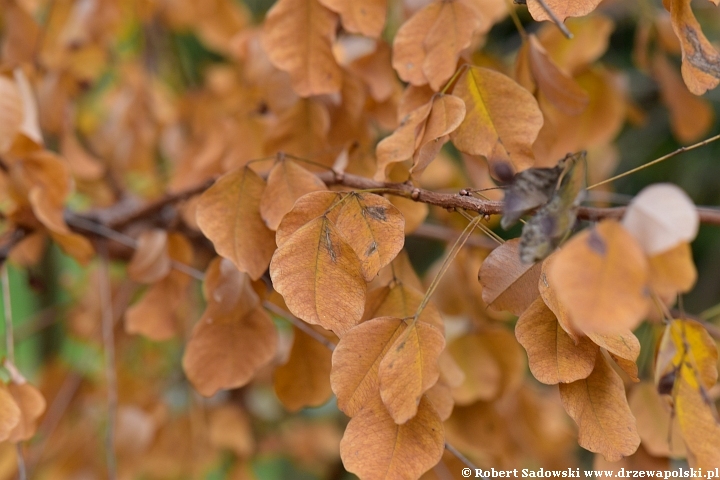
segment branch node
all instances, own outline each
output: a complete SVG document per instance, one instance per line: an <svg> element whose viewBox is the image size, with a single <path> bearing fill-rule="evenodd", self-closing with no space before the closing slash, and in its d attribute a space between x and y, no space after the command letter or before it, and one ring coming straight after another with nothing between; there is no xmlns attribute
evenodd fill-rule
<svg viewBox="0 0 720 480"><path fill-rule="evenodd" d="M414 188L411 193L411 198L415 201L419 200L421 192L420 191L418 188Z"/></svg>

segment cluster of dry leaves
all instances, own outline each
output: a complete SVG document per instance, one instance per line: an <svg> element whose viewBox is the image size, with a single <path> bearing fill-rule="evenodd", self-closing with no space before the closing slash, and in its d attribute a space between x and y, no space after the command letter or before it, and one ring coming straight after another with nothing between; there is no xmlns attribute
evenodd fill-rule
<svg viewBox="0 0 720 480"><path fill-rule="evenodd" d="M596 454L596 467L667 470L673 457L707 469L720 465L716 342L701 323L672 308L698 277L689 246L698 232L698 211L684 192L670 184L651 185L634 198L622 216L600 210L587 228L570 237L586 185L608 178L619 156L613 143L624 123L642 124L645 113L631 100L625 75L602 62L616 18L637 18L634 63L656 82L676 138L685 144L699 139L713 126L713 110L700 95L720 84L720 55L703 33L688 0L663 0L664 10L649 6L638 14L629 2L555 0L527 0L527 7L500 0L277 0L260 23L237 1L2 0L2 63L0 67L0 200L3 260L27 269L42 261L48 239L86 268L81 277L63 280L74 301L61 318L65 335L90 355L106 356L105 368L80 370L55 354L44 356L37 388L27 382L8 353L0 393L0 439L16 443L34 439L18 449L0 448L0 477L15 474L16 457L43 478L115 477L198 478L213 468L234 479L255 478L264 457L285 456L320 478L340 478L345 469L364 479L441 479L458 477L462 463L446 446L483 468L576 467L576 444ZM448 252L419 279L405 247L406 235L434 235L448 241ZM187 56L167 54L185 31L223 60L207 66L199 82L185 72ZM498 191L478 192L499 183L509 184L503 227L531 214L521 238L505 241L488 229L498 223L483 214L498 206ZM519 49L502 55L488 47L491 28L510 16L518 31ZM333 411L314 418L282 413L325 405L333 396L347 424ZM569 169L557 161L580 149L589 152ZM643 324L643 351L655 361L639 363L641 340L633 333ZM493 241L478 239L475 228L486 231ZM467 187L461 195L434 193ZM443 228L427 229L428 215Z"/></svg>

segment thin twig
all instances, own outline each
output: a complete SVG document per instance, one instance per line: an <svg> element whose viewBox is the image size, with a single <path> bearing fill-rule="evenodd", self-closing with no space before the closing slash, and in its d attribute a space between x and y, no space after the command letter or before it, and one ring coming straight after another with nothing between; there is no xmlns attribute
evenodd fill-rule
<svg viewBox="0 0 720 480"><path fill-rule="evenodd" d="M453 446L447 442L445 444L445 449L452 453L454 455L464 464L469 468L473 470L473 474L479 468L472 463L469 459ZM484 480L488 480L484 477L473 477L476 478L481 478Z"/></svg>
<svg viewBox="0 0 720 480"><path fill-rule="evenodd" d="M100 270L99 289L102 312L102 329L103 345L105 356L105 373L107 384L107 397L108 413L105 444L108 478L112 480L117 479L117 464L114 439L118 397L117 386L117 379L115 361L114 326L107 249L105 242L100 242Z"/></svg>
<svg viewBox="0 0 720 480"><path fill-rule="evenodd" d="M544 0L537 0L537 1L545 11L551 19L565 36L566 38L571 39L573 38L573 35L566 27L563 22L561 22L552 9L546 4Z"/></svg>
<svg viewBox="0 0 720 480"><path fill-rule="evenodd" d="M279 307L268 301L263 302L263 306L278 316L285 319L311 337L325 346L332 351L335 349L336 345L335 343L326 338L307 324L290 313L285 311Z"/></svg>
<svg viewBox="0 0 720 480"><path fill-rule="evenodd" d="M459 235L459 231L446 226L437 224L423 223L409 235L425 238L440 240L446 242L454 242ZM466 242L466 245L476 247L487 249L493 249L499 246L497 242L485 236L475 235L471 235Z"/></svg>

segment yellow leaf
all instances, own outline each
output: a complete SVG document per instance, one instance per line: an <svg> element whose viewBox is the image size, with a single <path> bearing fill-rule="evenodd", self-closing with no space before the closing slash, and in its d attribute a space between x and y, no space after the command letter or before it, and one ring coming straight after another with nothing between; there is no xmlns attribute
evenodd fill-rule
<svg viewBox="0 0 720 480"><path fill-rule="evenodd" d="M291 160L283 158L271 169L260 203L260 212L262 217L271 230L277 230L282 219L293 207L297 199L310 192L326 190L326 186L318 177Z"/></svg>
<svg viewBox="0 0 720 480"><path fill-rule="evenodd" d="M480 25L474 9L459 1L451 0L442 2L433 2L414 14L409 20L402 25L395 36L393 47L393 66L402 80L417 86L428 83L434 91L440 90L446 81L451 78L456 69L460 52L469 46L474 32Z"/></svg>
<svg viewBox="0 0 720 480"><path fill-rule="evenodd" d="M362 478L369 479L402 480L416 479L440 461L444 450L444 431L442 422L429 401L423 397L418 406L418 412L416 416L402 425L397 425L381 403L374 403L365 408L349 422L340 445L341 458L346 469Z"/></svg>
<svg viewBox="0 0 720 480"><path fill-rule="evenodd" d="M689 90L696 95L703 95L707 90L715 88L720 82L720 55L702 32L701 27L691 9L690 0L670 0L670 10L672 27L680 41L682 50L682 62L681 71L683 79Z"/></svg>
<svg viewBox="0 0 720 480"><path fill-rule="evenodd" d="M387 200L379 195L353 192L349 194L340 208L335 224L338 230L359 258L363 275L366 281L372 280L377 274L381 268L389 264L402 248L404 244L404 231L405 223L402 214Z"/></svg>
<svg viewBox="0 0 720 480"><path fill-rule="evenodd" d="M718 352L716 344L702 324L692 320L677 320L672 321L668 327L671 339L675 346L675 350L671 362L674 367L680 369L681 375L687 383L697 389L711 389L718 381Z"/></svg>
<svg viewBox="0 0 720 480"><path fill-rule="evenodd" d="M349 329L358 323L362 316L365 300L366 284L362 274L360 261L353 250L326 215L314 219L300 228L281 245L273 256L270 266L270 273L274 287L283 297L288 307L293 314L311 324L316 324L341 336Z"/></svg>
<svg viewBox="0 0 720 480"><path fill-rule="evenodd" d="M466 106L466 116L459 128L452 135L453 142L458 149L465 153L484 156L491 162L501 162L511 164L516 172L532 166L533 162L532 146L543 123L542 115L532 94L506 76L498 72L480 67L471 67L462 74L453 90L453 94L463 99Z"/></svg>
<svg viewBox="0 0 720 480"><path fill-rule="evenodd" d="M560 21L564 21L568 17L582 17L592 12L599 4L602 0L544 0L547 6L557 17ZM533 18L537 21L552 20L544 8L543 8L538 0L527 0L528 9Z"/></svg>
<svg viewBox="0 0 720 480"><path fill-rule="evenodd" d="M479 280L483 287L482 297L490 308L501 311L506 310L516 315L521 315L539 295L538 284L542 263L528 264L521 262L518 251L519 239L512 239L493 250L483 262L478 275Z"/></svg>
<svg viewBox="0 0 720 480"><path fill-rule="evenodd" d="M576 345L573 340L560 326L555 316L541 298L537 298L525 312L519 317L515 330L517 339L527 352L531 372L538 381L547 384L567 383L586 378L592 373L599 350L597 346L586 337L581 337Z"/></svg>
<svg viewBox="0 0 720 480"><path fill-rule="evenodd" d="M689 243L680 243L675 247L662 253L649 257L650 277L650 288L664 301L671 304L675 302L676 296L680 293L685 293L691 290L697 279L697 271L692 258L692 252Z"/></svg>
<svg viewBox="0 0 720 480"><path fill-rule="evenodd" d="M338 16L316 0L280 0L268 11L263 27L263 45L272 63L278 68L289 73L291 77L293 88L301 97L339 92L341 86L342 72L333 55L331 46L335 39Z"/></svg>
<svg viewBox="0 0 720 480"><path fill-rule="evenodd" d="M379 37L384 27L387 8L387 0L372 0L359 2L352 0L319 0L323 5L339 14L344 28L349 32L356 33L375 38Z"/></svg>
<svg viewBox="0 0 720 480"><path fill-rule="evenodd" d="M711 471L720 464L720 424L717 419L717 413L712 402L695 387L689 383L685 377L681 375L676 395L674 396L676 413L687 448L692 455L688 456L690 466Z"/></svg>
<svg viewBox="0 0 720 480"><path fill-rule="evenodd" d="M560 303L566 308L574 328L586 333L612 334L636 327L644 317L648 309L647 283L648 279L648 267L646 258L640 247L633 238L616 220L605 220L573 237L554 257L547 269L547 281L555 292Z"/></svg>
<svg viewBox="0 0 720 480"><path fill-rule="evenodd" d="M325 403L332 394L330 383L331 363L332 352L324 345L298 328L293 328L294 338L288 361L275 370L274 381L274 386L276 394L284 406L291 411L296 411L304 407L316 407Z"/></svg>
<svg viewBox="0 0 720 480"><path fill-rule="evenodd" d="M597 355L595 368L588 378L568 384L560 384L560 392L563 406L579 427L578 443L585 449L602 454L608 461L616 461L635 452L640 443L634 418L628 405L622 380L612 369L602 355Z"/></svg>
<svg viewBox="0 0 720 480"><path fill-rule="evenodd" d="M422 322L418 322L399 336L385 354L379 365L378 376L381 397L391 416L396 423L403 424L415 416L422 395L436 383L439 377L438 358L445 345L445 341L443 333L433 326ZM401 328L406 324L401 323Z"/></svg>
<svg viewBox="0 0 720 480"><path fill-rule="evenodd" d="M677 423L677 417L672 415L671 406L668 397L660 396L652 382L647 381L639 384L633 388L628 397L629 406L637 420L637 428L644 448L652 455L662 457L674 456L672 457L684 456L684 446Z"/></svg>
<svg viewBox="0 0 720 480"><path fill-rule="evenodd" d="M239 270L247 273L254 279L261 278L267 268L274 250L273 234L266 226L261 217L259 207L266 183L250 168L246 167L230 172L218 179L215 184L202 194L198 203L196 213L197 222L204 235L212 241L218 253L232 261Z"/></svg>
<svg viewBox="0 0 720 480"><path fill-rule="evenodd" d="M137 247L128 266L128 275L132 280L142 283L153 283L159 281L169 273L171 268L171 261L168 251L168 235L165 230L157 229L143 231L139 236L137 242Z"/></svg>

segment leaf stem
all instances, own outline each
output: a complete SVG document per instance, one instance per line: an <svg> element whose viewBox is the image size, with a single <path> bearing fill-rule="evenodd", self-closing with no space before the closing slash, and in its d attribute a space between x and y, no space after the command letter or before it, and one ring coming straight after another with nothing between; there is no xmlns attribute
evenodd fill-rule
<svg viewBox="0 0 720 480"><path fill-rule="evenodd" d="M546 4L544 0L537 0L537 1L560 30L567 39L572 39L573 35L567 28L563 22L561 22L552 9Z"/></svg>
<svg viewBox="0 0 720 480"><path fill-rule="evenodd" d="M650 162L625 172L610 178L594 184L588 187L587 190L603 185L637 172L646 168L664 161L681 153L701 147L720 139L720 134L719 134L692 145L686 147L682 147L659 158Z"/></svg>
<svg viewBox="0 0 720 480"><path fill-rule="evenodd" d="M461 65L453 75L448 81L439 94L443 95L446 94L451 85L457 80L457 78L469 68L472 66L468 63Z"/></svg>

